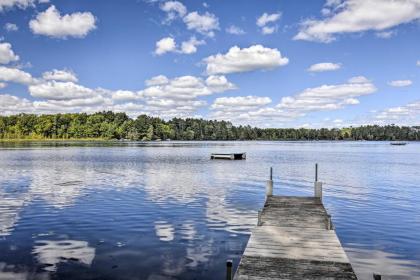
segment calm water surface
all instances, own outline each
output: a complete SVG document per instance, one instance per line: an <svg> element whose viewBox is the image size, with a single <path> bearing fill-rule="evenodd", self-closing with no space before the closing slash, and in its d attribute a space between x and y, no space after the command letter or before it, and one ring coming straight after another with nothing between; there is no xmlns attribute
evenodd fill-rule
<svg viewBox="0 0 420 280"><path fill-rule="evenodd" d="M162 143L94 143L0 144L0 279L224 279L226 259L233 259L236 266L245 247L252 227L256 224L257 212L263 205L265 184L270 166L274 168L275 194L294 195L313 195L314 163L319 162L320 180L324 182L324 203L333 217L337 232L360 279L371 279L372 272L381 272L385 279L420 279L420 143L410 143L405 146L392 146L386 142L166 142ZM211 152L247 152L247 161L221 161L208 159Z"/></svg>

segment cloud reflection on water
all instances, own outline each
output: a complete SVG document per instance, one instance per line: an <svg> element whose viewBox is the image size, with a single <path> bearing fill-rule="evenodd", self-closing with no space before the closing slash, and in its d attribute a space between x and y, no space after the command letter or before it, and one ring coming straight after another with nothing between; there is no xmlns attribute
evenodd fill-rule
<svg viewBox="0 0 420 280"><path fill-rule="evenodd" d="M37 258L38 262L45 265L44 270L52 272L57 270L57 266L59 263L73 261L85 265L90 266L95 256L95 248L89 247L88 242L84 241L72 240L63 240L59 241L45 240L40 240L35 243L32 253Z"/></svg>

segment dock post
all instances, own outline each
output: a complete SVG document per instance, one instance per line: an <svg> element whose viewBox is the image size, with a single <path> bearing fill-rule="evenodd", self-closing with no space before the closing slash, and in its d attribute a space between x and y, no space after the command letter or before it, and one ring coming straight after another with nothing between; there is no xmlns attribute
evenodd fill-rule
<svg viewBox="0 0 420 280"><path fill-rule="evenodd" d="M373 279L376 280L381 280L381 275L376 273L373 273Z"/></svg>
<svg viewBox="0 0 420 280"><path fill-rule="evenodd" d="M260 209L258 212L258 217L257 226L261 226L261 218L262 212Z"/></svg>
<svg viewBox="0 0 420 280"><path fill-rule="evenodd" d="M232 267L233 263L232 260L227 260L226 265L226 280L232 280L233 278L232 271Z"/></svg>
<svg viewBox="0 0 420 280"><path fill-rule="evenodd" d="M314 185L314 195L317 199L318 197L322 202L322 182L315 182Z"/></svg>
<svg viewBox="0 0 420 280"><path fill-rule="evenodd" d="M314 196L322 201L322 182L318 182L318 163L316 163L315 166L315 174L314 191Z"/></svg>
<svg viewBox="0 0 420 280"><path fill-rule="evenodd" d="M273 177L272 179L273 170L271 166L270 169L270 178L267 182L266 191L266 196L272 196L273 194Z"/></svg>
<svg viewBox="0 0 420 280"><path fill-rule="evenodd" d="M332 219L331 220L331 215L328 214L327 217L326 226L327 230L333 230Z"/></svg>

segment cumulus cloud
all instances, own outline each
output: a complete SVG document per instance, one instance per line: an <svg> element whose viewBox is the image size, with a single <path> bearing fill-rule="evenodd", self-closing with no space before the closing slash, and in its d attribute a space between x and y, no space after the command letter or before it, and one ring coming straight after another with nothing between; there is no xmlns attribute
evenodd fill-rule
<svg viewBox="0 0 420 280"><path fill-rule="evenodd" d="M5 10L10 9L14 7L17 7L21 9L26 9L27 7L34 6L34 0L0 0L0 12L2 12Z"/></svg>
<svg viewBox="0 0 420 280"><path fill-rule="evenodd" d="M52 5L45 11L38 14L35 19L33 19L29 22L29 26L33 33L62 39L69 37L83 38L91 31L96 28L94 15L89 12L78 12L70 14L61 15L54 5Z"/></svg>
<svg viewBox="0 0 420 280"><path fill-rule="evenodd" d="M395 123L396 121L409 123L414 124L418 124L418 121L420 121L420 101L414 101L416 102L411 102L403 106L392 107L379 112L375 115L375 119L382 121L384 123Z"/></svg>
<svg viewBox="0 0 420 280"><path fill-rule="evenodd" d="M0 94L0 112L5 115L10 115L20 113L28 113L33 111L33 107L31 102L29 100L11 95L7 94Z"/></svg>
<svg viewBox="0 0 420 280"><path fill-rule="evenodd" d="M338 70L341 68L341 64L337 63L323 62L325 63L319 63L311 65L307 70L309 72L317 72L334 71Z"/></svg>
<svg viewBox="0 0 420 280"><path fill-rule="evenodd" d="M299 40L304 40L328 43L336 39L336 34L359 32L371 30L376 31L385 31L390 28L394 27L398 25L411 22L420 18L420 2L417 0L349 0L345 1L327 1L324 12L327 17L319 20L312 19L308 19L302 22L300 30L294 39Z"/></svg>
<svg viewBox="0 0 420 280"><path fill-rule="evenodd" d="M10 82L24 84L26 85L34 83L35 81L30 74L19 69L0 66L0 81L6 82Z"/></svg>
<svg viewBox="0 0 420 280"><path fill-rule="evenodd" d="M168 52L174 52L176 49L176 44L175 40L171 37L165 37L156 42L155 54L160 55L164 54Z"/></svg>
<svg viewBox="0 0 420 280"><path fill-rule="evenodd" d="M8 85L6 83L0 82L0 89L2 89L6 87Z"/></svg>
<svg viewBox="0 0 420 280"><path fill-rule="evenodd" d="M13 50L12 49L12 45L9 43L5 42L1 43L0 41L0 64L7 64L14 61L18 61L19 60L19 56L15 54Z"/></svg>
<svg viewBox="0 0 420 280"><path fill-rule="evenodd" d="M271 69L288 64L289 60L285 57L282 57L280 51L277 49L266 48L261 45L255 45L242 49L237 46L231 47L226 54L218 54L210 56L204 59L204 61L207 65L206 70L209 75L217 74L225 74L250 71Z"/></svg>
<svg viewBox="0 0 420 280"><path fill-rule="evenodd" d="M76 84L72 82L65 82L47 81L49 82L40 83L29 86L29 91L32 96L52 100L68 100L81 98L92 97L96 95L95 91L89 88Z"/></svg>
<svg viewBox="0 0 420 280"><path fill-rule="evenodd" d="M226 27L226 32L230 34L238 35L242 35L246 33L244 30L239 27L238 27L234 25L230 25L227 29Z"/></svg>
<svg viewBox="0 0 420 280"><path fill-rule="evenodd" d="M160 55L162 55L169 52L185 54L192 54L196 52L197 52L197 46L204 45L206 42L203 40L197 40L195 36L192 36L189 40L182 42L180 48L178 48L175 40L171 37L167 37L160 40L159 40L156 44L155 54Z"/></svg>
<svg viewBox="0 0 420 280"><path fill-rule="evenodd" d="M270 104L272 100L268 97L250 96L238 96L236 97L226 97L216 98L212 105L211 104L211 109L215 110L232 111L246 111Z"/></svg>
<svg viewBox="0 0 420 280"><path fill-rule="evenodd" d="M145 97L154 98L163 98L181 100L189 100L197 98L197 97L210 95L214 93L235 89L235 85L229 82L225 77L221 76L208 77L206 81L198 77L192 76L183 76L172 79L167 79L165 83L161 83L148 87L141 92ZM158 79L164 81L163 76Z"/></svg>
<svg viewBox="0 0 420 280"><path fill-rule="evenodd" d="M410 80L396 80L388 82L388 85L395 87L406 87L412 85L412 81Z"/></svg>
<svg viewBox="0 0 420 280"><path fill-rule="evenodd" d="M165 76L163 75L159 75L154 77L153 77L150 79L145 81L146 86L148 86L148 87L160 85L167 84L169 83L169 79Z"/></svg>
<svg viewBox="0 0 420 280"><path fill-rule="evenodd" d="M142 98L142 95L136 92L125 90L116 90L112 95L112 99L118 101L124 101L133 100L137 100Z"/></svg>
<svg viewBox="0 0 420 280"><path fill-rule="evenodd" d="M342 108L346 105L352 105L360 103L357 97L372 94L377 90L374 84L366 79L362 79L360 76L355 78L350 79L347 83L335 85L323 85L318 87L305 89L304 91L294 96L283 97L277 107L284 110L304 112L328 110L334 110Z"/></svg>
<svg viewBox="0 0 420 280"><path fill-rule="evenodd" d="M4 25L4 29L8 32L18 31L18 26L15 24L11 23L7 23Z"/></svg>
<svg viewBox="0 0 420 280"><path fill-rule="evenodd" d="M187 9L181 2L177 1L167 1L160 6L161 10L167 13L167 17L165 21L170 22L179 17L181 18L185 16L187 12Z"/></svg>
<svg viewBox="0 0 420 280"><path fill-rule="evenodd" d="M207 36L212 37L214 36L214 31L219 29L219 21L217 17L213 14L206 12L203 14L199 14L199 13L195 11L186 15L183 19L184 23L187 25L187 29L191 30L195 30L195 31Z"/></svg>
<svg viewBox="0 0 420 280"><path fill-rule="evenodd" d="M203 40L197 40L196 37L193 36L187 41L182 42L180 52L184 54L191 54L197 52L197 46L199 46L205 44L205 41Z"/></svg>
<svg viewBox="0 0 420 280"><path fill-rule="evenodd" d="M261 28L261 32L265 35L274 33L277 29L278 28L277 24L275 24L280 18L281 17L281 13L279 12L277 13L270 14L266 13L262 14L257 20L256 22L257 26Z"/></svg>
<svg viewBox="0 0 420 280"><path fill-rule="evenodd" d="M52 71L48 71L43 73L43 79L47 80L64 81L73 82L77 82L78 80L77 76L76 75L73 71L64 69L65 70L61 70L53 69Z"/></svg>

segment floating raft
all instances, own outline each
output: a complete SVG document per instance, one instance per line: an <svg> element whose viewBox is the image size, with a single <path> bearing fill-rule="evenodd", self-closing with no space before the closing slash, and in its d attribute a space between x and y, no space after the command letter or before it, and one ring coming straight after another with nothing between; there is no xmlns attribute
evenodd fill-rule
<svg viewBox="0 0 420 280"><path fill-rule="evenodd" d="M402 146L407 144L404 142L392 142L389 144L397 146Z"/></svg>
<svg viewBox="0 0 420 280"><path fill-rule="evenodd" d="M259 212L258 225L252 232L246 248L244 252L234 278L235 280L290 279L308 280L313 279L357 279L356 275L333 228L331 219L321 201L322 193L322 186L314 193L319 197L293 197L268 195L263 209ZM272 184L268 192L272 192Z"/></svg>
<svg viewBox="0 0 420 280"><path fill-rule="evenodd" d="M213 159L219 159L236 160L241 160L246 159L246 153L212 153L210 158Z"/></svg>

